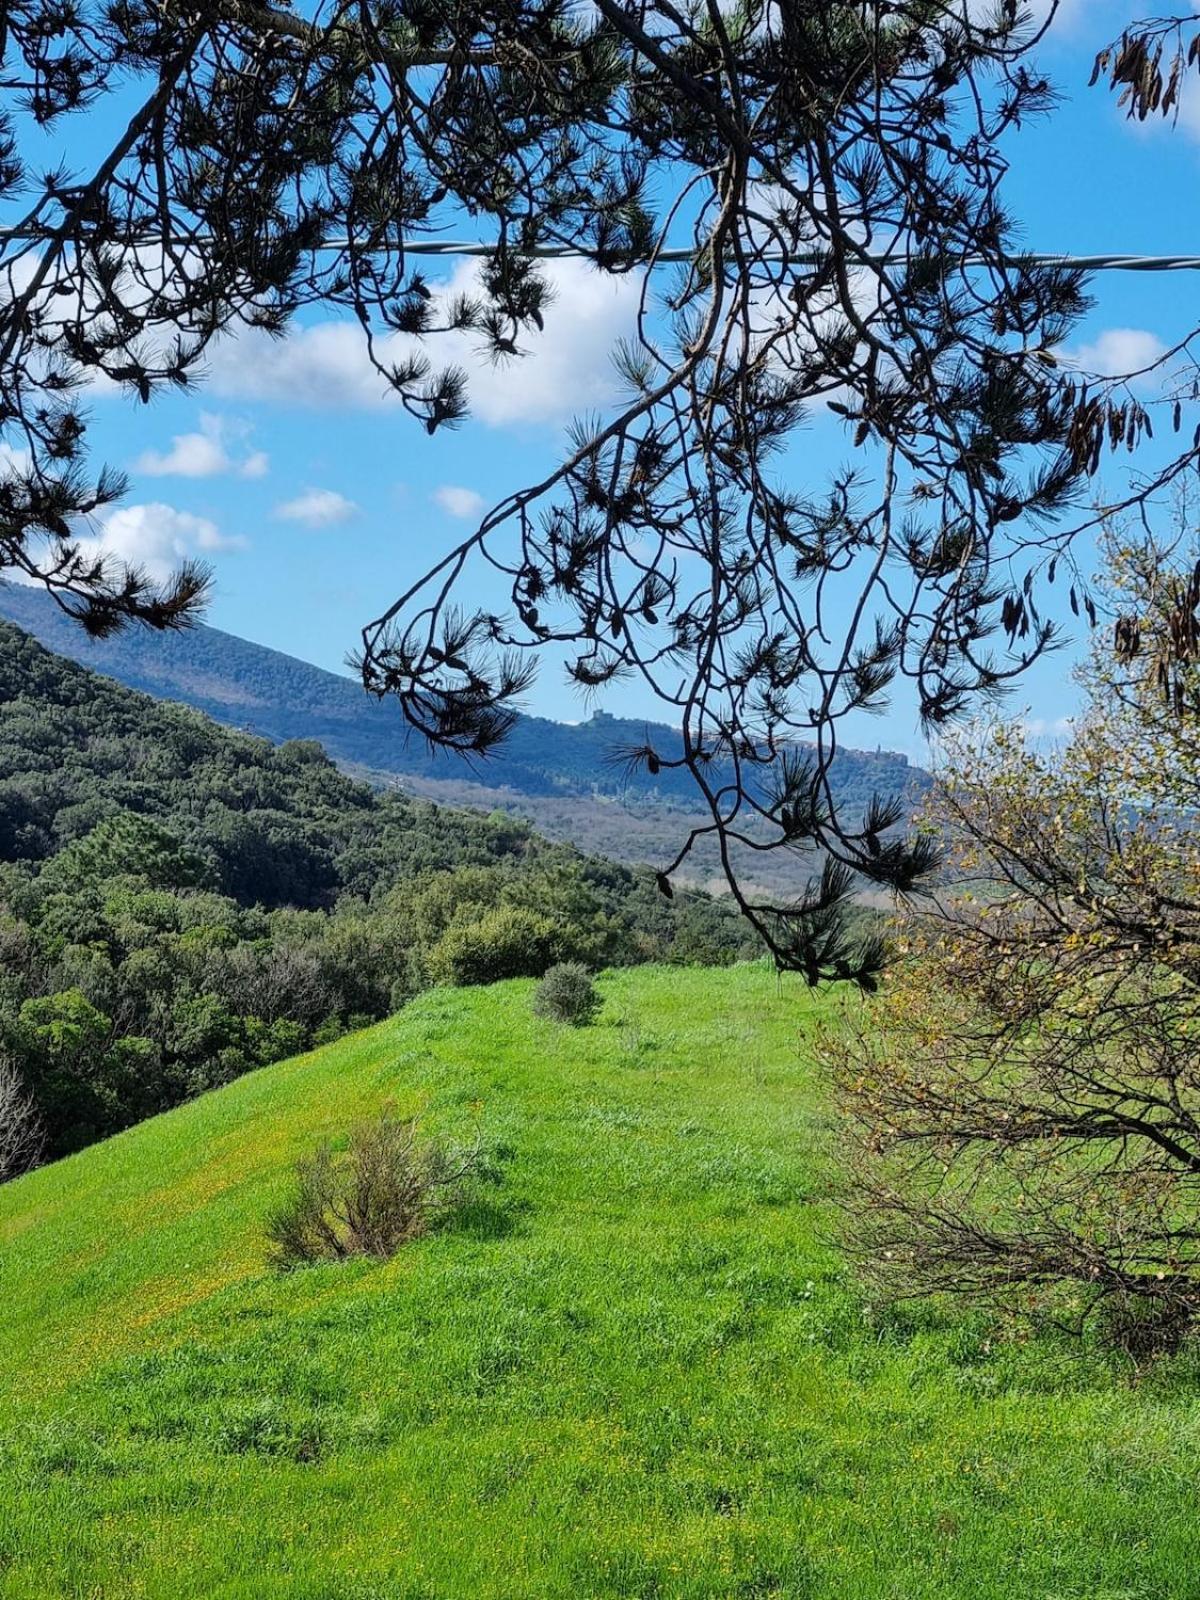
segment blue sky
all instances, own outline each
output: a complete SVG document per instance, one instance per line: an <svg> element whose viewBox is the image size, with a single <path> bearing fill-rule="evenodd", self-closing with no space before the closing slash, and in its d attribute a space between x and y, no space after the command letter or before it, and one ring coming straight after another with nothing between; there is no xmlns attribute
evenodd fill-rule
<svg viewBox="0 0 1200 1600"><path fill-rule="evenodd" d="M210 559L218 580L208 619L213 625L340 671L361 627L470 527L476 513L555 462L570 414L602 405L611 388L608 351L629 320L635 285L606 283L580 263L556 266L557 294L543 338L515 368L475 370L473 419L459 431L430 437L386 402L364 357L358 328L311 319L281 346L248 336L218 353L199 396L161 399L147 409L113 396L92 404L93 448L132 477L132 492L99 533L105 545L161 569L185 553ZM1200 253L1200 93L1185 102L1179 128L1129 126L1107 91L1086 88L1094 52L1141 10L1123 0L1070 0L1041 59L1069 99L1051 121L1025 130L1013 144L1009 204L1024 221L1028 247L1050 252ZM1152 352L1200 320L1200 275L1104 275L1092 284L1098 306L1077 338L1092 364L1120 369L1130 353ZM1068 653L1032 670L1011 704L1052 729L1075 705ZM831 417L816 419L790 454L788 474L817 484L846 451ZM921 754L923 749L910 706L898 705L889 715L854 729L855 740ZM588 712L553 668L542 672L525 709L573 720ZM655 716L649 693L630 684L604 697L606 710ZM444 263L438 272L466 277L470 263Z"/></svg>

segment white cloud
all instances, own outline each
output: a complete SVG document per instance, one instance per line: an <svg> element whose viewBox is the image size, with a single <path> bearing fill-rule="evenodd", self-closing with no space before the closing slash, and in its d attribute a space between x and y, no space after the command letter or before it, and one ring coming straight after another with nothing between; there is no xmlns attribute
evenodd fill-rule
<svg viewBox="0 0 1200 1600"><path fill-rule="evenodd" d="M574 414L609 406L618 394L618 382L611 360L615 341L634 332L641 281L640 275L605 276L582 261L565 260L547 263L547 274L556 296L545 311L545 333L523 343L530 353L500 366L477 353L475 336L460 336L460 349L455 357L471 374L470 395L473 412L492 427L513 423L562 421ZM451 282L452 293L471 288L476 264L468 263Z"/></svg>
<svg viewBox="0 0 1200 1600"><path fill-rule="evenodd" d="M213 521L158 502L120 507L107 515L100 523L97 533L80 539L80 547L89 554L109 556L124 564L143 569L156 581L164 581L183 559L244 547L244 540L224 535Z"/></svg>
<svg viewBox="0 0 1200 1600"><path fill-rule="evenodd" d="M248 425L210 413L201 413L199 431L173 436L170 450L163 452L147 450L134 462L134 471L143 475L203 478L235 471L244 479L264 476L270 464L265 452L255 451L239 463L230 455L228 444L233 439L244 440L249 431Z"/></svg>
<svg viewBox="0 0 1200 1600"><path fill-rule="evenodd" d="M5 442L0 442L0 478L20 476L28 472L32 461L31 453L28 449L15 447Z"/></svg>
<svg viewBox="0 0 1200 1600"><path fill-rule="evenodd" d="M468 488L449 485L438 487L431 497L440 507L453 517L466 520L477 519L484 509L486 502L480 494Z"/></svg>
<svg viewBox="0 0 1200 1600"><path fill-rule="evenodd" d="M1129 5L1123 0L1058 0L1054 16L1052 37L1057 38L1064 33L1076 36L1085 29L1092 31L1097 28L1119 32L1125 21L1141 14L1137 4ZM1050 14L1050 0L1032 0L1024 7L1029 11L1034 26L1042 27Z"/></svg>
<svg viewBox="0 0 1200 1600"><path fill-rule="evenodd" d="M639 275L608 276L582 261L564 260L544 264L555 295L545 312L545 332L521 339L525 354L498 366L489 359L477 334L456 332L432 336L424 341L394 334L377 340L378 359L390 364L419 349L437 369L455 364L468 370L471 412L490 426L561 421L574 414L607 406L617 394L611 356L615 341L634 328L641 283ZM266 401L315 409L374 409L397 404L395 397L368 358L363 332L357 324L341 320L298 328L282 341L253 330L222 342L211 354L211 383L215 392L242 401ZM471 292L478 287L479 262L468 259L437 290L446 297Z"/></svg>
<svg viewBox="0 0 1200 1600"><path fill-rule="evenodd" d="M1018 724L1027 740L1059 740L1069 735L1074 727L1074 718L1067 716L1061 716L1052 719L1043 717L1025 716Z"/></svg>
<svg viewBox="0 0 1200 1600"><path fill-rule="evenodd" d="M1165 355L1167 348L1157 335L1143 329L1115 328L1103 331L1094 342L1073 350L1059 352L1065 364L1085 372L1107 377L1118 377L1151 367Z"/></svg>
<svg viewBox="0 0 1200 1600"><path fill-rule="evenodd" d="M210 384L215 393L246 401L266 401L313 409L344 410L370 409L386 404L390 399L385 382L368 361L362 329L356 322L327 322L296 329L284 339L276 339L255 330L221 341L212 351Z"/></svg>
<svg viewBox="0 0 1200 1600"><path fill-rule="evenodd" d="M299 522L313 528L322 528L345 522L357 514L358 508L355 503L333 490L310 487L294 498L276 506L273 515L278 519Z"/></svg>
<svg viewBox="0 0 1200 1600"><path fill-rule="evenodd" d="M173 436L171 449L163 453L149 450L142 453L134 463L134 471L142 475L157 476L177 476L200 478L222 474L229 469L230 461L223 447L217 439L205 433L194 432Z"/></svg>

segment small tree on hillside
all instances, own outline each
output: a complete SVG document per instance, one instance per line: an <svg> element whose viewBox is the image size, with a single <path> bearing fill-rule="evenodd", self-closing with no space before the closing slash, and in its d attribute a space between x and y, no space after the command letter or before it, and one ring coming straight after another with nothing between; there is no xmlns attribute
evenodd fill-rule
<svg viewBox="0 0 1200 1600"><path fill-rule="evenodd" d="M977 1296L1011 1292L1078 1323L1094 1317L1127 1344L1173 1342L1200 1314L1200 784L1200 568L1153 544L1128 544L1113 536L1108 591L1114 630L1088 672L1090 703L1065 750L1037 755L1016 728L997 728L955 747L945 766L932 814L953 839L958 876L933 910L901 926L900 961L878 1012L830 1043L830 1051L850 1121L859 1250L870 1269L900 1293L945 1289Z"/></svg>

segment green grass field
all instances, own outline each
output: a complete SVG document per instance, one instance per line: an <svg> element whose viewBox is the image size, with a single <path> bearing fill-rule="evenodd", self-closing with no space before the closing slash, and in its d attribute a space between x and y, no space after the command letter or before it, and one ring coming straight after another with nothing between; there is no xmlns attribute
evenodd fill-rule
<svg viewBox="0 0 1200 1600"><path fill-rule="evenodd" d="M1181 1358L1138 1380L1063 1340L1020 1340L951 1312L872 1315L827 1239L832 1211L825 1102L803 1042L813 1002L760 967L725 972L643 969L604 978L601 1020L580 1032L534 1021L526 983L425 995L393 1021L240 1082L0 1190L0 1596L118 1600L454 1600L621 1596L900 1600L1193 1600L1200 1592L1200 1375ZM384 1265L360 1262L277 1275L266 1267L262 1223L296 1156L387 1100L450 1137L481 1127L504 1172L454 1222Z"/></svg>

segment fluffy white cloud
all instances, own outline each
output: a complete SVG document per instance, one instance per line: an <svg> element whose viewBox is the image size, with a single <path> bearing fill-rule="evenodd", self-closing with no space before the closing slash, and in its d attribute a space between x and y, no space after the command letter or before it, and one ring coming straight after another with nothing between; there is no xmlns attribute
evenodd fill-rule
<svg viewBox="0 0 1200 1600"><path fill-rule="evenodd" d="M1082 371L1108 377L1117 377L1138 372L1151 367L1165 355L1167 348L1155 334L1143 329L1116 328L1103 331L1095 341L1074 350L1060 352L1065 363Z"/></svg>
<svg viewBox="0 0 1200 1600"><path fill-rule="evenodd" d="M1093 22L1103 28L1115 27L1118 33L1125 19L1123 13L1129 13L1129 19L1141 13L1121 0L1058 0L1053 21L1055 38L1067 33L1074 36ZM1042 27L1049 17L1051 8L1050 0L1033 0L1025 6L1035 27ZM987 9L994 13L996 8L993 2Z"/></svg>
<svg viewBox="0 0 1200 1600"><path fill-rule="evenodd" d="M436 335L423 342L395 334L377 341L377 354L382 362L397 362L417 348L437 367L456 365L468 370L471 412L491 426L562 421L573 414L606 406L617 392L611 357L614 342L634 328L640 285L638 274L608 277L582 261L564 260L544 264L555 295L545 312L545 332L522 340L526 353L498 366L489 358L478 335L467 333ZM297 329L281 341L253 331L225 341L211 355L211 383L216 393L243 401L265 401L317 409L372 409L396 404L395 397L368 358L363 333L358 324L340 320ZM437 290L448 297L477 289L479 262L466 259Z"/></svg>
<svg viewBox="0 0 1200 1600"><path fill-rule="evenodd" d="M298 328L282 340L252 330L224 340L211 351L210 384L215 393L242 401L267 401L313 409L344 410L369 409L389 403L388 387L367 358L362 329L357 323L338 321Z"/></svg>
<svg viewBox="0 0 1200 1600"><path fill-rule="evenodd" d="M479 352L475 336L461 336L453 359L469 370L471 403L474 413L491 426L517 423L562 421L575 414L608 406L617 397L618 385L611 358L615 342L634 332L642 278L635 273L614 277L603 275L585 262L566 260L547 263L547 274L555 295L545 312L545 333L524 343L529 353L499 366ZM450 291L461 292L472 285L477 265L470 263L456 273Z"/></svg>
<svg viewBox="0 0 1200 1600"><path fill-rule="evenodd" d="M243 478L263 477L269 468L269 459L263 451L255 451L241 461L235 461L229 450L230 442L244 440L249 430L246 425L209 413L201 413L199 431L173 436L171 448L164 452L149 450L142 453L134 463L134 471L143 475L203 478L235 471Z"/></svg>
<svg viewBox="0 0 1200 1600"><path fill-rule="evenodd" d="M355 503L333 490L317 488L309 488L290 500L276 506L273 514L277 519L298 522L313 528L322 528L345 522L357 514L358 508Z"/></svg>
<svg viewBox="0 0 1200 1600"><path fill-rule="evenodd" d="M244 547L244 540L224 535L213 521L158 502L119 507L107 515L99 524L97 532L78 541L85 551L110 556L123 563L144 569L154 580L163 581L184 559Z"/></svg>
<svg viewBox="0 0 1200 1600"><path fill-rule="evenodd" d="M134 471L142 475L157 476L178 476L200 478L222 474L229 469L230 461L220 441L206 433L195 432L173 436L171 448L167 452L145 451L134 462Z"/></svg>
<svg viewBox="0 0 1200 1600"><path fill-rule="evenodd" d="M486 502L480 494L468 488L450 485L440 486L430 498L451 516L466 520L478 518L484 509Z"/></svg>

